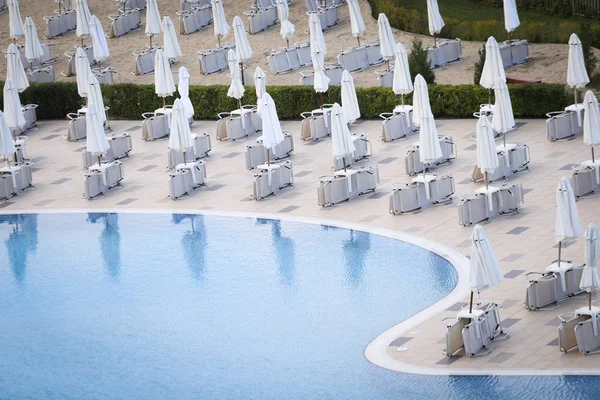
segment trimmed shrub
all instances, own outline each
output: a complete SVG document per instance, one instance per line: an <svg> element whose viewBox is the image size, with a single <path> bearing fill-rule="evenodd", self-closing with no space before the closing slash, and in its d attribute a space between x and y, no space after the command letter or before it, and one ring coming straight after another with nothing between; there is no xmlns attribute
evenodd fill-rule
<svg viewBox="0 0 600 400"><path fill-rule="evenodd" d="M509 86L515 117L544 117L546 112L560 110L572 103L571 92L566 90L565 86L554 84L524 84ZM488 91L478 85L429 85L429 94L432 110L436 118L469 118L488 98ZM33 103L38 105L37 114L39 119L65 119L68 112L74 112L84 104L84 100L78 96L76 83L48 83L44 84L33 84L20 95L23 104ZM110 109L109 114L111 119L142 119L142 113L154 110L162 105L162 100L156 96L152 85L117 84L102 87L105 103ZM300 119L300 113L316 109L319 104L319 97L311 86L274 86L266 88L275 101L280 120ZM190 97L195 109L195 119L216 120L219 112L224 112L237 108L237 101L227 97L228 86L190 86ZM400 96L396 96L390 88L372 87L368 88L357 88L357 95L363 119L377 119L381 113L389 112L402 101ZM341 102L340 87L331 87L324 97L324 103ZM257 104L254 89L248 87L243 100L243 104ZM404 97L407 103L412 102L412 96L408 95ZM174 98L168 98L167 103L172 104ZM4 107L0 96L0 108Z"/></svg>
<svg viewBox="0 0 600 400"><path fill-rule="evenodd" d="M428 84L435 84L435 73L431 70L431 65L428 59L428 51L423 46L421 40L413 37L411 51L408 57L408 62L412 80L414 81L416 75L420 73Z"/></svg>

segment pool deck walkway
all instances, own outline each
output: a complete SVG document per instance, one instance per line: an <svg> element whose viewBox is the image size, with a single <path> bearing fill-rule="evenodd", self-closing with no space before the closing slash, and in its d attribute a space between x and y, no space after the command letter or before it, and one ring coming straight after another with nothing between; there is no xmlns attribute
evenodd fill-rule
<svg viewBox="0 0 600 400"><path fill-rule="evenodd" d="M391 143L384 143L379 139L382 121L364 121L351 127L352 132L367 132L373 148L373 156L359 164L378 164L381 181L376 193L333 207L323 208L317 205L317 179L332 172L331 141L303 142L299 140L299 121L284 121L281 126L294 135L295 151L292 157L296 185L262 201L251 200L252 176L245 168L244 152L247 141L219 142L214 139L215 125L214 121L195 121L192 132L210 132L213 149L207 160L208 186L195 192L190 198L174 201L168 198L167 141L143 142L140 121L110 121L115 133L129 132L134 140L131 158L123 160L125 175L122 188L112 190L103 198L88 202L83 196L83 175L81 151L86 142L66 142L67 121L39 121L40 128L29 133L28 152L34 164L33 179L37 189L23 193L21 197L0 203L1 211L69 209L154 210L219 210L254 213L270 213L334 220L399 231L436 242L469 256L471 228L459 226L456 204L459 194L472 193L484 184L471 183L470 178L476 159L474 135L477 120L437 120L439 134L452 136L458 147L458 157L453 163L438 168L435 173L452 175L457 183L454 204L433 207L416 214L397 216L389 215L389 197L393 182L410 182L404 170L405 147L419 140L417 136ZM575 350L563 355L557 347L558 315L588 304L585 295L562 302L557 310L532 312L523 307L527 272L542 272L557 256L554 239L555 211L555 189L561 177L569 175L572 166L590 158L590 151L580 136L570 141L551 142L546 139L545 120L518 120L519 128L508 136L507 143L526 142L531 148L531 172L512 176L509 182L521 182L525 191L525 206L519 214L495 219L483 225L506 278L500 286L483 292L480 300L503 302L501 316L511 339L493 344L491 355L470 359L461 353L451 358L442 355L445 328L441 322L442 318L456 315L457 310L470 299L468 290L461 294L462 300L395 337L385 351L389 363L396 365L398 370L435 373L524 373L598 373L600 356L584 356ZM592 222L600 225L600 196L577 201L583 229ZM563 250L564 258L583 265L584 239Z"/></svg>

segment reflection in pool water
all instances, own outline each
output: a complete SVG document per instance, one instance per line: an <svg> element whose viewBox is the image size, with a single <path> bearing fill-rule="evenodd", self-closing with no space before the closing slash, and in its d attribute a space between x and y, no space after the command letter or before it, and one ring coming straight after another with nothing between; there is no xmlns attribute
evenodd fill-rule
<svg viewBox="0 0 600 400"><path fill-rule="evenodd" d="M600 390L598 379L579 377L430 377L395 373L373 366L363 358L364 347L379 333L430 305L451 291L458 276L446 261L426 250L386 237L331 227L260 219L186 215L98 214L1 215L0 231L0 279L0 398L236 399L303 399L332 398L348 399L545 398L590 398Z"/></svg>

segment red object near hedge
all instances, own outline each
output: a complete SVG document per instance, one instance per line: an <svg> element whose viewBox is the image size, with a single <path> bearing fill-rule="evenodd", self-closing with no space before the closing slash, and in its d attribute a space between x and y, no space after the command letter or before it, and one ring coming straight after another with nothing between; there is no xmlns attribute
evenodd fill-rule
<svg viewBox="0 0 600 400"><path fill-rule="evenodd" d="M512 84L525 84L542 83L542 80L533 78L518 77L506 75L506 77L507 83Z"/></svg>

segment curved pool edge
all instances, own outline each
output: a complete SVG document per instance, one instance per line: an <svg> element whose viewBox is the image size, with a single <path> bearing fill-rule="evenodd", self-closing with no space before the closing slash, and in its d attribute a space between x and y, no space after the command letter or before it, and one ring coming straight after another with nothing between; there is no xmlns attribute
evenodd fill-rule
<svg viewBox="0 0 600 400"><path fill-rule="evenodd" d="M454 304L463 300L468 292L468 277L469 259L457 251L433 241L399 231L335 219L296 216L273 213L193 209L99 208L82 209L77 208L2 210L0 214L75 214L98 213L139 214L184 214L248 218L260 218L329 226L362 231L399 240L425 249L447 260L457 272L458 280L453 290L447 295L432 305L385 331L379 335L366 346L364 356L372 364L391 371L415 375L442 376L485 376L489 375L504 376L580 376L585 375L600 376L600 370L580 369L563 370L549 369L545 370L531 369L474 369L418 366L393 359L386 351L388 344L425 321L445 310Z"/></svg>

